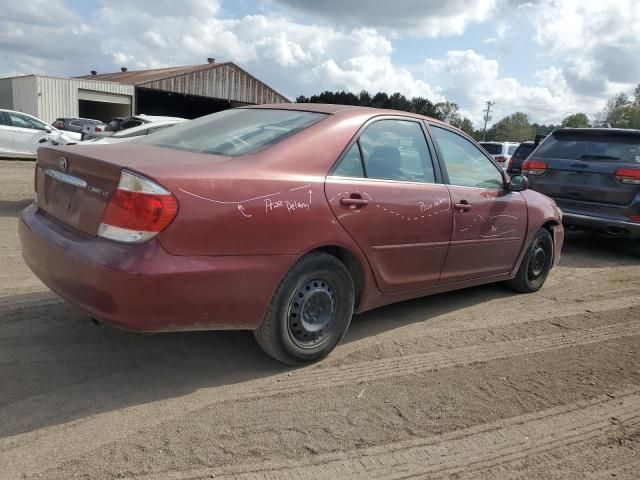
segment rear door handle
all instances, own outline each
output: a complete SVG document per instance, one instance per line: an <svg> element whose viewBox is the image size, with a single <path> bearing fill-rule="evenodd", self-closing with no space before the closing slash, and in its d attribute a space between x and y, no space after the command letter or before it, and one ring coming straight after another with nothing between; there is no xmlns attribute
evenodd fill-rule
<svg viewBox="0 0 640 480"><path fill-rule="evenodd" d="M369 201L365 199L361 198L340 198L340 203L345 206L363 207L364 206L368 205Z"/></svg>
<svg viewBox="0 0 640 480"><path fill-rule="evenodd" d="M462 200L460 203L456 203L453 205L454 209L459 210L465 212L471 210L472 207L468 203L466 200Z"/></svg>

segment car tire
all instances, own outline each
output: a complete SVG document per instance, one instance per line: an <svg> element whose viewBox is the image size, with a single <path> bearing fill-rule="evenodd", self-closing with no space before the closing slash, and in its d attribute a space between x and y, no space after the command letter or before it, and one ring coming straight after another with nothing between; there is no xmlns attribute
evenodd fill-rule
<svg viewBox="0 0 640 480"><path fill-rule="evenodd" d="M552 235L547 229L540 229L534 237L524 257L515 277L505 283L509 288L521 293L532 293L538 291L543 285L553 264L554 252L554 247Z"/></svg>
<svg viewBox="0 0 640 480"><path fill-rule="evenodd" d="M330 254L322 252L315 252L302 257L288 270L277 289L261 323L254 333L255 338L262 349L273 358L288 365L298 365L317 361L328 355L343 337L350 323L353 312L355 298L353 280L348 270L340 260Z"/></svg>

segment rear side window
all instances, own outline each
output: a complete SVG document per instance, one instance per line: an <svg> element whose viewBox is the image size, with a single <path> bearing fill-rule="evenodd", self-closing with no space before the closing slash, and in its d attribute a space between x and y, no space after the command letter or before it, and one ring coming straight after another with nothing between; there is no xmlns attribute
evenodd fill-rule
<svg viewBox="0 0 640 480"><path fill-rule="evenodd" d="M595 161L607 161L640 164L640 135L635 135L601 132L589 132L581 133L556 131L539 147L535 154L536 158L547 158Z"/></svg>
<svg viewBox="0 0 640 480"><path fill-rule="evenodd" d="M498 143L480 143L480 144L489 154L494 155L498 155L502 154L502 148L503 148L502 144Z"/></svg>
<svg viewBox="0 0 640 480"><path fill-rule="evenodd" d="M182 123L164 131L147 137L139 142L163 147L228 156L237 156L251 154L265 149L327 117L327 114L289 110L241 108L223 111L188 122Z"/></svg>

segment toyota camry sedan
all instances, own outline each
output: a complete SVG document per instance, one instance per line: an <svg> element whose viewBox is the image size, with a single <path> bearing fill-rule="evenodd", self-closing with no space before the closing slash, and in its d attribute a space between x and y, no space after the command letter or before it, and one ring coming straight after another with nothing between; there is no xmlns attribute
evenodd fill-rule
<svg viewBox="0 0 640 480"><path fill-rule="evenodd" d="M353 314L395 302L491 282L502 282L518 292L537 292L559 258L563 240L562 215L552 199L529 189L525 176L508 177L489 154L463 132L438 121L409 113L339 105L290 104L240 108L213 114L125 144L40 148L35 171L36 201L22 212L19 230L23 255L30 268L49 288L99 321L123 328L148 332L223 329L252 329L259 345L272 357L289 365L310 362L326 356L344 336Z"/></svg>

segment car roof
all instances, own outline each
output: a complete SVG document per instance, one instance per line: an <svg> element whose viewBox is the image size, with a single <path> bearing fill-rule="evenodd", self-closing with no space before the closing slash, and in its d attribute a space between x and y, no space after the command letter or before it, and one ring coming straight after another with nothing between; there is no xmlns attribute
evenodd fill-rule
<svg viewBox="0 0 640 480"><path fill-rule="evenodd" d="M625 134L640 135L640 130L634 129L610 128L560 128L553 131L552 133L595 133L600 134L604 133L619 134Z"/></svg>
<svg viewBox="0 0 640 480"><path fill-rule="evenodd" d="M389 109L383 109L361 106L334 104L308 103L281 103L279 104L271 104L253 105L238 107L242 109L269 109L292 110L319 113L334 114L339 114L342 116L354 116L368 115L372 117L383 115L402 116L425 120L427 120L435 124L455 129L461 131L453 126L434 118L411 112Z"/></svg>

